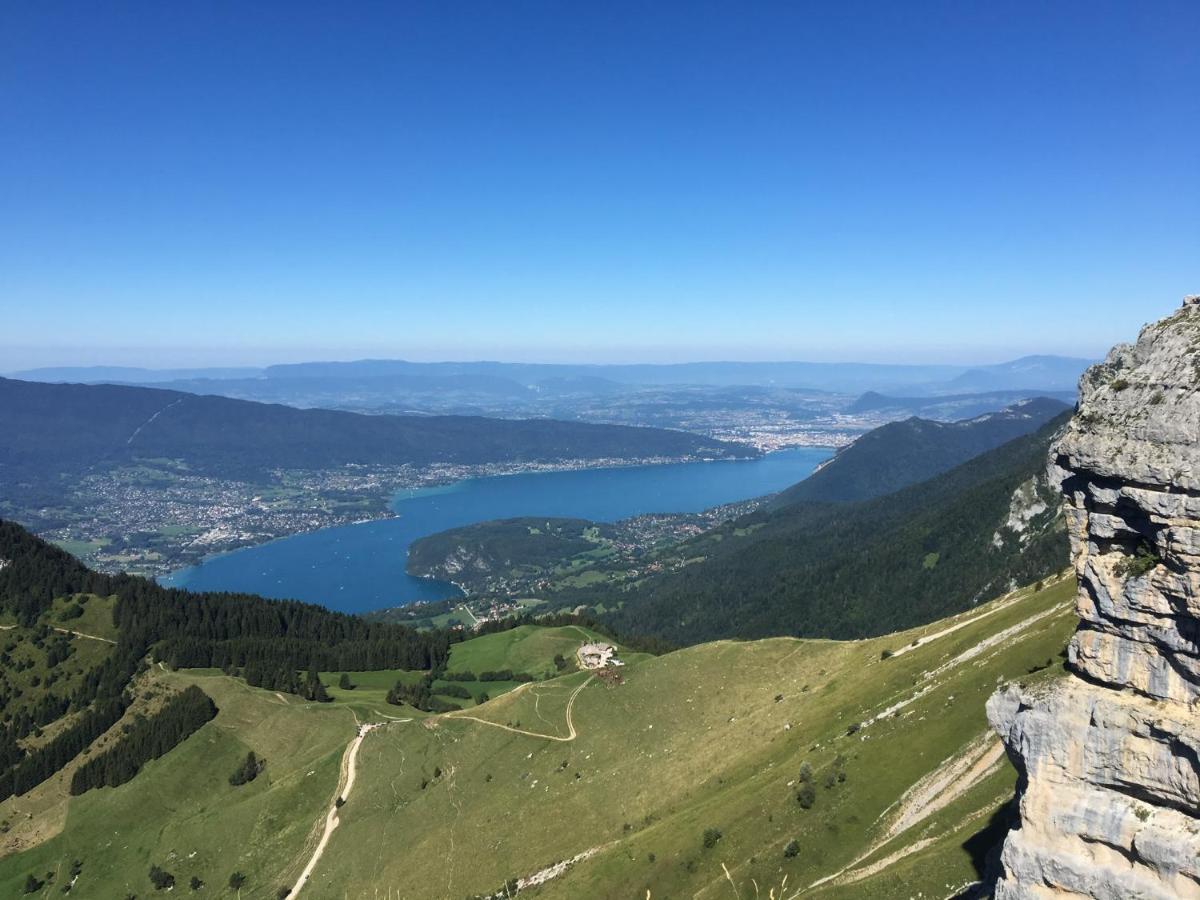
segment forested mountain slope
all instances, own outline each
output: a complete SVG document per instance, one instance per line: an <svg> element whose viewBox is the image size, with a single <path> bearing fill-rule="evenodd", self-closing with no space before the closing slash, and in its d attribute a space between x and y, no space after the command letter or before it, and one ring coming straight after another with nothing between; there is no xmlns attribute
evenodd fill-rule
<svg viewBox="0 0 1200 900"><path fill-rule="evenodd" d="M23 479L54 479L61 473L76 473L96 466L117 465L139 458L179 459L192 470L224 477L253 476L275 469L322 469L353 464L401 465L435 462L479 463L664 456L721 458L755 454L751 449L677 431L544 420L511 420L450 416L373 416L317 409L304 409L149 388L102 385L49 384L0 379L0 484Z"/></svg>
<svg viewBox="0 0 1200 900"><path fill-rule="evenodd" d="M824 501L841 502L870 499L928 479L1002 444L1035 430L1070 408L1064 403L1050 398L1036 398L993 413L962 421L945 423L915 417L882 426L862 436L804 481L780 493L772 505L778 508L802 501Z"/></svg>
<svg viewBox="0 0 1200 900"><path fill-rule="evenodd" d="M298 673L318 669L385 669L426 670L444 665L456 635L442 631L419 632L404 626L373 624L316 606L235 594L205 594L166 589L150 580L131 576L107 576L89 570L69 554L35 537L14 523L0 520L0 616L10 634L0 653L0 799L27 792L49 778L122 718L134 699L130 688L149 655L172 666L239 668L248 682L320 699L314 680ZM104 615L87 617L83 606L104 608ZM38 740L44 728L53 734L48 740ZM32 667L36 678L18 677Z"/></svg>
<svg viewBox="0 0 1200 900"><path fill-rule="evenodd" d="M1066 537L1055 493L1048 484L1045 471L1049 442L1067 419L1064 413L1031 435L1016 439L932 479L876 499L855 504L801 503L755 512L683 544L677 555L697 560L674 572L646 578L620 592L583 590L559 595L563 602L605 604L608 622L619 629L688 644L720 637L758 637L782 634L856 639L914 626L960 610L1011 585L1034 581L1064 567L1068 563Z"/></svg>

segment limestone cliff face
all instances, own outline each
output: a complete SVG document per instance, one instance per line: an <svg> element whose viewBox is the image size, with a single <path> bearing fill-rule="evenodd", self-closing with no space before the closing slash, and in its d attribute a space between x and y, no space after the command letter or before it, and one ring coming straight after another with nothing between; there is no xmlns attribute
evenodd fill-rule
<svg viewBox="0 0 1200 900"><path fill-rule="evenodd" d="M995 898L1095 897L1100 898L1200 898L1200 297L1188 297L1177 314L1143 329L1136 344L1118 346L1082 379L1079 411L1052 452L1051 472L1061 484L1079 586L1077 609L1081 622L1069 648L1070 678L1036 690L1010 687L990 699L987 713L1020 771L1020 824L1006 837Z"/></svg>

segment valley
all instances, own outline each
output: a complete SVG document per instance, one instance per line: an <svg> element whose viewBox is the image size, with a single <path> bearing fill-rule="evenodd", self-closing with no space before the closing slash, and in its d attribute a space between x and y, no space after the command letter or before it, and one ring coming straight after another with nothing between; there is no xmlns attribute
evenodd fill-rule
<svg viewBox="0 0 1200 900"><path fill-rule="evenodd" d="M239 896L226 885L234 872L244 875L241 898L271 897L297 883L326 833L327 841L300 896L483 896L514 879L535 896L577 896L581 885L604 883L618 896L745 896L755 884L787 897L891 897L896 884L941 896L978 878L972 840L1003 807L1015 777L986 728L981 704L999 679L1036 683L1061 671L1061 652L1072 626L1073 579L1061 578L1039 591L1023 590L956 619L869 641L845 643L788 639L706 644L659 657L624 653L620 683L604 684L585 672L555 675L551 657L579 646L589 634L535 627L476 638L453 647L448 672L497 665L549 678L520 684L466 713L430 714L385 703L386 672L350 674L353 690L336 688L337 673L322 673L335 699L322 705L256 688L214 670L146 671L142 691L199 686L217 703L218 717L127 784L68 798L69 769L25 795L0 803L7 848L24 850L0 860L0 892L16 895L31 871L61 886L75 860L81 864L73 890L83 897L152 893L144 861L152 860L182 885L195 876L208 896ZM240 789L225 779L249 749L266 761L263 777ZM355 746L353 789L347 793L346 763Z"/></svg>

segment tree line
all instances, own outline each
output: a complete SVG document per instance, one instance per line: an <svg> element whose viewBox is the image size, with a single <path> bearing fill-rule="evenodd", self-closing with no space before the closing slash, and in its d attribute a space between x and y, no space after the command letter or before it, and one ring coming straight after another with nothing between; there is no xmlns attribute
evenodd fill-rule
<svg viewBox="0 0 1200 900"><path fill-rule="evenodd" d="M114 745L83 763L74 773L70 787L71 795L79 795L95 787L114 787L130 781L146 762L161 757L217 715L217 707L204 691L193 684L171 697L158 711L147 717L138 717Z"/></svg>

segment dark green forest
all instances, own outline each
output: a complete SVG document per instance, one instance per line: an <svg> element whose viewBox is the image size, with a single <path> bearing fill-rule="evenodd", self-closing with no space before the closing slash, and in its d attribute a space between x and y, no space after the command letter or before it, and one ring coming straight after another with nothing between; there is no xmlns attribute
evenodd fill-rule
<svg viewBox="0 0 1200 900"><path fill-rule="evenodd" d="M463 526L417 539L410 545L407 572L420 576L448 577L443 562L461 548L463 558L474 572L486 572L509 567L515 564L538 567L551 566L572 556L595 549L596 543L584 537L584 532L593 528L598 535L611 536L614 530L610 525L572 518L518 517Z"/></svg>
<svg viewBox="0 0 1200 900"><path fill-rule="evenodd" d="M603 603L610 611L602 619L618 631L652 635L677 643L695 643L719 638L782 635L853 639L909 628L967 609L974 603L1057 572L1068 564L1068 545L1055 493L1040 479L1036 499L1045 504L1021 535L1003 529L1015 494L1023 486L1030 490L1045 470L1049 444L1066 420L1065 413L1029 436L1019 438L932 479L877 499L853 504L803 502L755 512L687 542L681 553L705 559L672 573L645 579L623 592L581 590L559 593L553 601L566 605Z"/></svg>
<svg viewBox="0 0 1200 900"><path fill-rule="evenodd" d="M989 450L1036 430L1068 409L1067 405L1055 399L1037 398L1002 411L963 421L939 422L915 417L884 425L862 436L807 479L780 493L773 501L773 506L782 507L802 501L848 502L871 499L929 479Z"/></svg>

